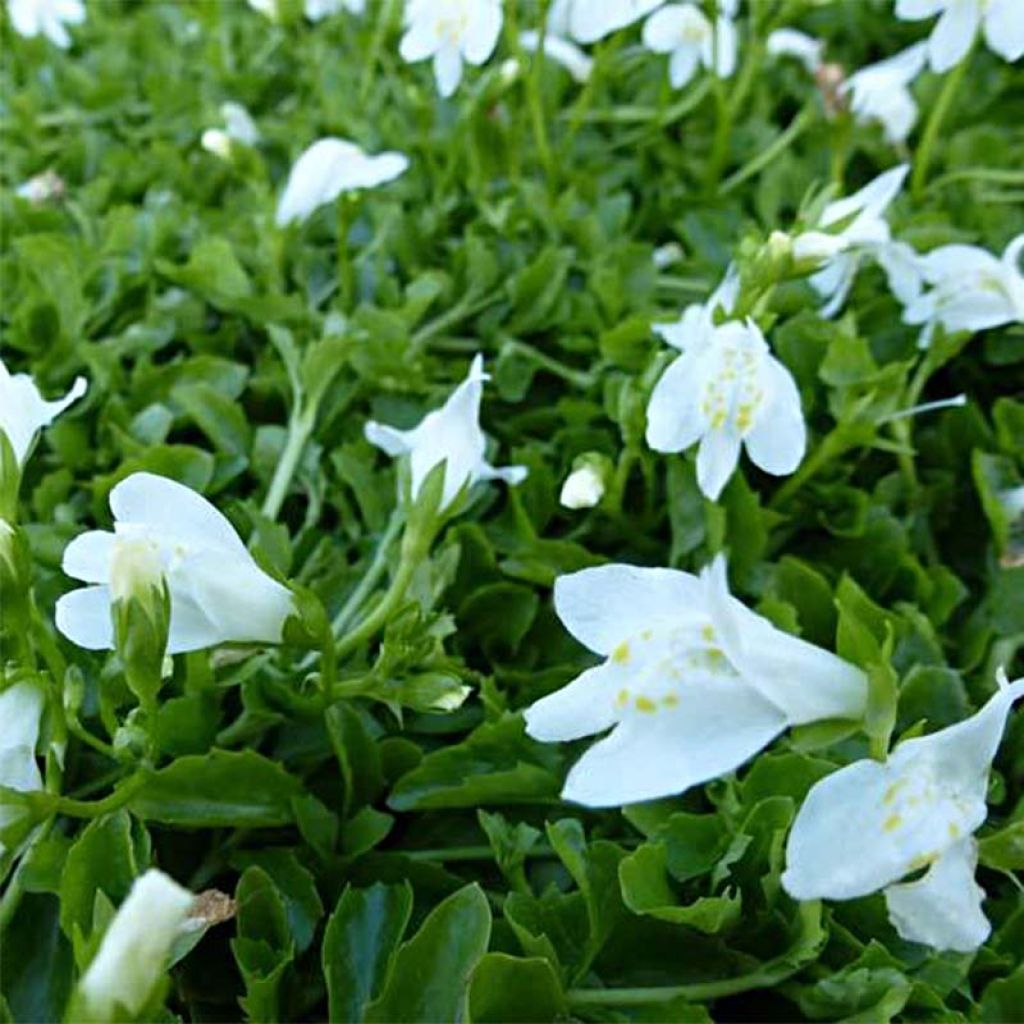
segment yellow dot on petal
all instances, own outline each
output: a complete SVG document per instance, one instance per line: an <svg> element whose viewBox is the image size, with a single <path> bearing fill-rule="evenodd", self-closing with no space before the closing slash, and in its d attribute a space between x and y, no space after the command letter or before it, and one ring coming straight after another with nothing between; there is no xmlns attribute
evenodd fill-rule
<svg viewBox="0 0 1024 1024"><path fill-rule="evenodd" d="M909 866L910 870L913 871L931 865L936 858L936 853L932 852L918 855L911 859Z"/></svg>
<svg viewBox="0 0 1024 1024"><path fill-rule="evenodd" d="M715 631L712 625L706 623L701 630L701 635L704 640L710 643L714 641L716 637Z"/></svg>
<svg viewBox="0 0 1024 1024"><path fill-rule="evenodd" d="M641 696L635 699L635 706L638 711L645 713L654 713L657 709L657 705L647 697Z"/></svg>
<svg viewBox="0 0 1024 1024"><path fill-rule="evenodd" d="M883 803L890 804L894 801L902 785L902 781L896 781L887 788L883 797Z"/></svg>
<svg viewBox="0 0 1024 1024"><path fill-rule="evenodd" d="M624 641L613 650L611 656L611 660L616 663L621 664L627 663L630 657L630 646L628 641Z"/></svg>
<svg viewBox="0 0 1024 1024"><path fill-rule="evenodd" d="M900 827L902 823L902 816L898 814L892 814L887 818L883 824L883 830L886 832L891 832Z"/></svg>
<svg viewBox="0 0 1024 1024"><path fill-rule="evenodd" d="M948 826L948 831L950 838L955 839L959 838L960 834L960 829L958 825L954 822L950 822Z"/></svg>
<svg viewBox="0 0 1024 1024"><path fill-rule="evenodd" d="M629 700L630 694L628 689L623 688L619 692L616 699L616 703L621 707L627 706Z"/></svg>
<svg viewBox="0 0 1024 1024"><path fill-rule="evenodd" d="M678 696L674 694L667 694L662 700L662 704L667 707L674 707L678 706L680 702Z"/></svg>

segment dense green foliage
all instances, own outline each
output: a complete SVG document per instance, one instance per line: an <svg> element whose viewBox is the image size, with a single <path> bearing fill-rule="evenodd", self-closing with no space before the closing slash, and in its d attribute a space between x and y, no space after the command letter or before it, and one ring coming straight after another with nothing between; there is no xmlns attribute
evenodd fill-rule
<svg viewBox="0 0 1024 1024"><path fill-rule="evenodd" d="M7 672L42 671L53 694L46 733L67 751L47 755L47 782L63 795L13 875L11 840L4 858L0 1019L54 1021L132 879L152 863L195 891L214 887L239 899L235 920L214 927L175 965L162 1019L395 1021L654 1020L1015 1020L1024 1005L1024 896L1012 873L1024 868L1024 715L1012 715L993 773L979 872L994 933L977 955L937 954L897 938L879 895L839 904L795 903L780 888L784 841L802 797L817 778L910 730L929 731L965 717L991 693L996 666L1023 674L1024 578L1019 535L999 495L1024 481L1024 328L944 339L926 362L877 268L862 271L844 316L826 322L804 281L780 286L761 324L801 388L814 471L780 482L744 461L717 504L696 489L693 454L660 456L644 444L646 398L670 355L649 326L708 296L731 258L754 249L831 183L847 193L899 159L877 129L828 116L812 80L797 64L768 62L744 12L740 73L724 85L706 76L673 93L662 61L637 48L635 27L597 45L597 72L581 87L553 63L503 78L514 36L446 102L437 98L428 66L400 62L397 19L341 14L312 26L293 10L277 25L240 3L116 3L93 3L68 53L3 26L3 360L54 395L83 373L91 390L43 435L21 482L19 518L32 547L32 629L3 635ZM64 545L83 529L109 524L109 488L140 468L180 479L217 503L266 567L310 590L334 616L368 573L397 501L395 466L362 438L367 418L409 426L446 396L479 350L492 374L482 413L499 462L530 467L521 487L481 486L432 546L382 633L341 652L338 699L325 709L306 650L230 648L179 656L161 695L151 764L140 766L128 716L135 704L114 656L75 649L52 629ZM734 593L774 622L865 667L873 687L867 731L798 728L738 773L671 800L598 813L558 801L562 779L584 744L542 745L525 736L520 710L593 663L555 618L550 591L557 574L609 561L696 569L725 549ZM899 199L888 216L895 234L922 249L961 239L998 251L1024 228L1024 75L979 47L946 121L925 187ZM324 207L306 225L276 229L273 208L294 157L328 133L410 155L410 171L388 186ZM819 4L757 1L758 36L780 18L829 40L831 57L854 69L922 37L882 0ZM264 139L225 162L198 146L225 99L246 104ZM556 499L574 457L601 451L615 468L600 506L570 513ZM279 511L263 503L289 434L314 427ZM66 184L60 200L35 206L14 197L13 186L52 166ZM881 423L915 400L967 393L966 407ZM927 73L916 89L926 119L944 80ZM683 262L657 270L654 248L679 242ZM382 588L398 549L383 548Z"/></svg>

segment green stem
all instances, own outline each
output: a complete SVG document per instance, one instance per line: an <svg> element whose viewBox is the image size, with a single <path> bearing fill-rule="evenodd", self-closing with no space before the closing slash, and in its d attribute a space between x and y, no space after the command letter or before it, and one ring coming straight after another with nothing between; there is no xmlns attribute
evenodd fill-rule
<svg viewBox="0 0 1024 1024"><path fill-rule="evenodd" d="M27 846L0 900L0 935L5 931L17 910L24 892L24 874L34 848L46 839L55 820L51 817L39 825L35 834Z"/></svg>
<svg viewBox="0 0 1024 1024"><path fill-rule="evenodd" d="M535 142L542 167L549 186L554 187L556 175L556 165L553 159L548 139L541 87L547 27L547 14L548 2L541 0L541 15L538 45L532 56L526 83L527 100ZM525 56L519 43L518 31L514 40L517 59L525 66Z"/></svg>
<svg viewBox="0 0 1024 1024"><path fill-rule="evenodd" d="M900 447L907 450L899 452L897 456L901 472L911 493L916 493L919 487L913 450L913 436L912 415L892 421L892 433ZM908 386L905 401L908 409L917 405L928 379L934 368L931 359L926 355L917 368Z"/></svg>
<svg viewBox="0 0 1024 1024"><path fill-rule="evenodd" d="M774 493L769 503L770 508L777 509L788 502L804 485L826 465L841 453L847 447L838 441L838 427L824 437L809 457L805 460L796 473L789 477Z"/></svg>
<svg viewBox="0 0 1024 1024"><path fill-rule="evenodd" d="M372 562L332 622L332 631L335 636L340 635L352 618L361 607L386 571L388 556L392 545L399 534L404 520L404 512L401 506L396 506L384 532L380 537Z"/></svg>
<svg viewBox="0 0 1024 1024"><path fill-rule="evenodd" d="M425 345L434 337L460 321L479 312L498 301L506 294L503 287L478 298L469 295L450 309L436 317L421 327L410 337L410 348L414 353Z"/></svg>
<svg viewBox="0 0 1024 1024"><path fill-rule="evenodd" d="M76 717L69 715L67 719L68 732L80 741L106 757L118 761L122 759L112 746L94 735L86 729Z"/></svg>
<svg viewBox="0 0 1024 1024"><path fill-rule="evenodd" d="M315 410L306 410L302 412L294 412L289 421L288 435L285 447L278 462L269 488L262 506L262 513L271 519L276 518L291 485L292 480L306 445L313 431L315 423Z"/></svg>
<svg viewBox="0 0 1024 1024"><path fill-rule="evenodd" d="M396 0L384 0L373 33L359 89L358 100L360 108L364 105L369 95L372 86L377 65L379 61L385 38L392 21Z"/></svg>
<svg viewBox="0 0 1024 1024"><path fill-rule="evenodd" d="M967 55L950 73L947 77L937 101L931 112L917 151L911 183L911 191L914 199L920 201L924 192L933 149L944 121L967 70L971 58Z"/></svg>
<svg viewBox="0 0 1024 1024"><path fill-rule="evenodd" d="M139 773L129 778L109 795L99 801L83 801L48 793L40 793L32 794L33 800L49 814L60 814L71 817L89 819L96 818L119 809L127 804L146 781L146 775Z"/></svg>
<svg viewBox="0 0 1024 1024"><path fill-rule="evenodd" d="M394 612L404 599L409 585L417 569L429 551L435 531L431 529L415 530L410 524L403 539L401 554L398 567L390 585L380 601L358 625L341 639L335 648L335 656L339 661L350 654L384 627Z"/></svg>
<svg viewBox="0 0 1024 1024"><path fill-rule="evenodd" d="M720 195L726 195L768 166L776 157L793 143L813 121L816 113L813 107L807 106L794 118L786 129L780 133L772 143L746 164L723 182L719 189Z"/></svg>
<svg viewBox="0 0 1024 1024"><path fill-rule="evenodd" d="M351 308L355 291L355 282L354 269L349 254L349 236L356 212L358 200L349 195L342 195L338 201L337 214L336 269L341 309L347 313Z"/></svg>

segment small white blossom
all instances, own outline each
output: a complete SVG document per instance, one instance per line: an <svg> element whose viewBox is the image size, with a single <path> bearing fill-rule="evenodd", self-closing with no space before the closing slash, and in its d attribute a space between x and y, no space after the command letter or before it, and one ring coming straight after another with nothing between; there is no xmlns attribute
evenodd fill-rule
<svg viewBox="0 0 1024 1024"><path fill-rule="evenodd" d="M686 253L678 242L668 242L656 248L652 255L652 261L656 269L663 270L682 262Z"/></svg>
<svg viewBox="0 0 1024 1024"><path fill-rule="evenodd" d="M0 692L0 786L23 792L42 790L43 783L36 758L36 747L39 736L41 719L45 704L45 698L43 686L33 679L16 682ZM0 825L4 825L2 809L0 810Z"/></svg>
<svg viewBox="0 0 1024 1024"><path fill-rule="evenodd" d="M737 35L735 26L729 14L720 14L715 23L711 22L698 7L690 3L666 5L653 13L644 24L642 36L644 45L653 52L669 54L669 78L673 88L680 88L689 82L695 73L699 64L723 78L729 78L735 70L737 57Z"/></svg>
<svg viewBox="0 0 1024 1024"><path fill-rule="evenodd" d="M365 0L305 0L304 7L304 14L307 19L316 22L344 10L357 15L364 13L365 7Z"/></svg>
<svg viewBox="0 0 1024 1024"><path fill-rule="evenodd" d="M776 476L792 473L802 460L806 447L806 430L799 393L791 373L772 354L761 332L753 321L728 321L715 327L712 314L719 302L714 298L705 306L689 306L678 323L655 327L667 342L683 352L664 372L654 388L647 411L647 442L654 451L679 452L700 441L697 458L697 483L704 495L716 501L737 466L742 445L758 467Z"/></svg>
<svg viewBox="0 0 1024 1024"><path fill-rule="evenodd" d="M602 475L594 465L587 463L573 470L566 478L561 489L559 501L562 506L574 510L594 507L600 502L605 492L605 484Z"/></svg>
<svg viewBox="0 0 1024 1024"><path fill-rule="evenodd" d="M527 733L544 742L564 742L612 729L610 735L593 745L569 772L562 796L587 806L616 806L674 795L736 769L791 725L827 718L859 718L866 707L867 682L862 671L824 650L781 631L728 594L725 560L720 556L699 577L677 570L614 565L589 568L557 579L554 592L555 610L570 634L605 660L561 689L536 702L525 711Z"/></svg>
<svg viewBox="0 0 1024 1024"><path fill-rule="evenodd" d="M81 1009L81 1019L92 1021L108 1021L135 1018L145 1007L168 967L172 945L189 927L188 918L194 895L158 869L150 869L135 880L129 893L117 911L104 935L99 949L80 980L77 995Z"/></svg>
<svg viewBox="0 0 1024 1024"><path fill-rule="evenodd" d="M919 20L941 15L927 43L931 68L937 72L945 72L960 62L968 53L980 28L989 47L1007 61L1014 62L1024 56L1024 5L1018 0L896 0L896 16L903 20Z"/></svg>
<svg viewBox="0 0 1024 1024"><path fill-rule="evenodd" d="M786 28L770 32L766 42L767 53L774 57L788 56L800 61L811 75L816 73L821 66L825 42L797 30Z"/></svg>
<svg viewBox="0 0 1024 1024"><path fill-rule="evenodd" d="M252 9L274 21L278 19L280 13L278 7L277 0L247 0L248 5Z"/></svg>
<svg viewBox="0 0 1024 1024"><path fill-rule="evenodd" d="M883 889L892 923L903 938L944 950L971 952L984 942L991 928L980 907L984 894L974 879L978 846L972 835L988 816L985 799L989 772L1013 701L1024 693L1024 680L1009 684L1000 672L1000 690L974 716L933 734L901 742L884 763L861 759L817 782L799 810L788 840L782 885L795 899L853 899ZM929 868L922 878L907 883L900 880L923 867Z"/></svg>
<svg viewBox="0 0 1024 1024"><path fill-rule="evenodd" d="M251 116L244 106L230 101L221 105L220 111L225 127L224 129L213 128L205 130L201 137L201 144L204 149L225 160L230 158L232 148L235 143L250 147L258 144L260 136L258 129Z"/></svg>
<svg viewBox="0 0 1024 1024"><path fill-rule="evenodd" d="M864 258L875 254L891 241L891 231L883 215L898 193L909 171L909 165L902 164L881 174L853 195L829 203L825 208L818 223L812 230L812 235L823 233L832 235L836 240L836 251L810 279L810 284L826 302L819 315L828 318L834 316L843 306ZM802 253L804 244L799 235L794 241L794 254ZM817 237L813 243L816 248L822 241Z"/></svg>
<svg viewBox="0 0 1024 1024"><path fill-rule="evenodd" d="M52 401L44 400L30 375L24 374L11 375L0 358L0 430L6 435L18 464L23 465L38 433L86 392L88 383L81 377L76 377L69 391L63 398Z"/></svg>
<svg viewBox="0 0 1024 1024"><path fill-rule="evenodd" d="M66 26L83 24L86 15L84 3L80 0L7 0L7 6L12 25L17 33L25 37L33 37L42 34L55 45L66 50L72 41Z"/></svg>
<svg viewBox="0 0 1024 1024"><path fill-rule="evenodd" d="M62 198L66 188L64 180L52 169L47 170L30 178L17 187L15 192L18 197L26 200L34 206L40 206L48 202Z"/></svg>
<svg viewBox="0 0 1024 1024"><path fill-rule="evenodd" d="M441 97L451 97L461 80L464 61L479 67L493 54L501 31L502 15L500 0L407 0L405 12L405 32L400 43L400 54L406 62L413 63L432 57L434 76Z"/></svg>
<svg viewBox="0 0 1024 1024"><path fill-rule="evenodd" d="M115 522L113 532L91 530L75 538L65 549L62 566L66 574L91 585L61 596L56 606L56 625L72 642L89 649L111 649L115 645L111 608L115 587L114 570L119 563L119 551L126 545L146 545L160 564L172 602L167 653L172 654L233 642L280 643L284 623L294 610L290 591L261 570L229 522L207 499L178 482L149 473L135 473L112 488L109 499Z"/></svg>
<svg viewBox="0 0 1024 1024"><path fill-rule="evenodd" d="M904 143L917 120L918 110L917 104L909 89L909 84L923 71L927 58L927 43L919 43L887 59L861 69L848 78L840 87L840 95L849 96L851 109L856 119L861 122L877 121L881 123L887 141L892 144Z"/></svg>
<svg viewBox="0 0 1024 1024"><path fill-rule="evenodd" d="M1024 323L1024 276L1021 272L1020 261L1024 248L1024 233L1010 242L1000 259L980 247L959 244L943 246L917 257L916 265L926 288L906 306L903 317L904 323L922 325L921 346L926 348L939 324L948 332L984 330L1014 322Z"/></svg>
<svg viewBox="0 0 1024 1024"><path fill-rule="evenodd" d="M479 415L484 382L489 378L484 372L482 356L478 355L473 360L468 376L449 397L443 406L427 414L418 426L410 430L402 430L372 421L365 425L365 436L369 442L394 457L408 454L410 458L412 496L417 496L426 478L434 467L445 462L445 472L442 507L448 507L465 485L499 478L510 484L517 484L525 478L528 470L521 466L494 468L485 459L485 436L479 425Z"/></svg>
<svg viewBox="0 0 1024 1024"><path fill-rule="evenodd" d="M563 67L576 82L583 83L588 80L593 68L593 60L573 43L562 37L549 33L544 38L544 55ZM525 31L520 34L520 44L525 52L534 53L540 48L540 33L535 31Z"/></svg>
<svg viewBox="0 0 1024 1024"><path fill-rule="evenodd" d="M581 43L592 44L641 19L662 4L665 0L555 0L551 7L548 20L549 31L560 36L568 36Z"/></svg>
<svg viewBox="0 0 1024 1024"><path fill-rule="evenodd" d="M276 222L279 226L306 219L320 206L332 202L344 193L372 188L395 179L406 171L409 161L404 154L390 151L370 156L353 142L328 136L315 142L301 154L292 169L277 209Z"/></svg>

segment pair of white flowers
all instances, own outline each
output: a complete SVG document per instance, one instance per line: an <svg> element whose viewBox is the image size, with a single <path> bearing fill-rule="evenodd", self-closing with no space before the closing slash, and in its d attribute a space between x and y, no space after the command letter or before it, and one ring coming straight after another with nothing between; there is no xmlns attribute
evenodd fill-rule
<svg viewBox="0 0 1024 1024"><path fill-rule="evenodd" d="M7 9L13 27L18 34L29 38L41 35L60 48L67 49L72 41L66 26L82 25L86 16L83 0L7 0Z"/></svg>
<svg viewBox="0 0 1024 1024"><path fill-rule="evenodd" d="M671 3L661 7L652 14L644 24L642 35L644 45L653 52L669 55L669 78L673 87L680 88L689 82L700 64L721 78L729 78L735 70L737 62L738 38L734 18L739 0L719 0L717 18L711 21L696 3Z"/></svg>
<svg viewBox="0 0 1024 1024"><path fill-rule="evenodd" d="M944 72L955 66L967 56L980 30L989 48L1009 62L1014 62L1024 56L1024 5L1018 0L896 0L895 14L901 20L921 20L939 16L927 43L929 64L937 72Z"/></svg>
<svg viewBox="0 0 1024 1024"><path fill-rule="evenodd" d="M661 375L652 393L647 412L647 443L658 452L679 452L699 442L696 471L698 486L708 498L716 500L735 470L742 446L761 469L778 476L794 472L803 457L807 439L799 392L790 371L773 356L762 333L754 321L729 319L736 301L740 282L735 267L731 269L707 303L690 305L675 324L655 324L655 331L682 354Z"/></svg>
<svg viewBox="0 0 1024 1024"><path fill-rule="evenodd" d="M826 719L859 720L867 707L867 678L863 672L827 651L781 631L730 595L722 556L698 576L675 570L614 565L583 570L556 580L554 607L569 632L604 661L525 710L527 733L542 742L564 742L611 730L578 760L566 778L562 797L592 807L620 806L674 795L739 768L790 726ZM861 760L829 775L813 787L798 814L789 837L783 885L795 899L849 899L884 890L891 919L902 937L943 949L971 951L986 939L990 927L980 907L984 893L973 880L978 850L973 834L986 818L986 780L1013 700L1024 694L1024 679L1009 685L1001 674L999 692L973 717L931 735L901 742L885 762ZM929 870L920 880L902 881L923 867Z"/></svg>

